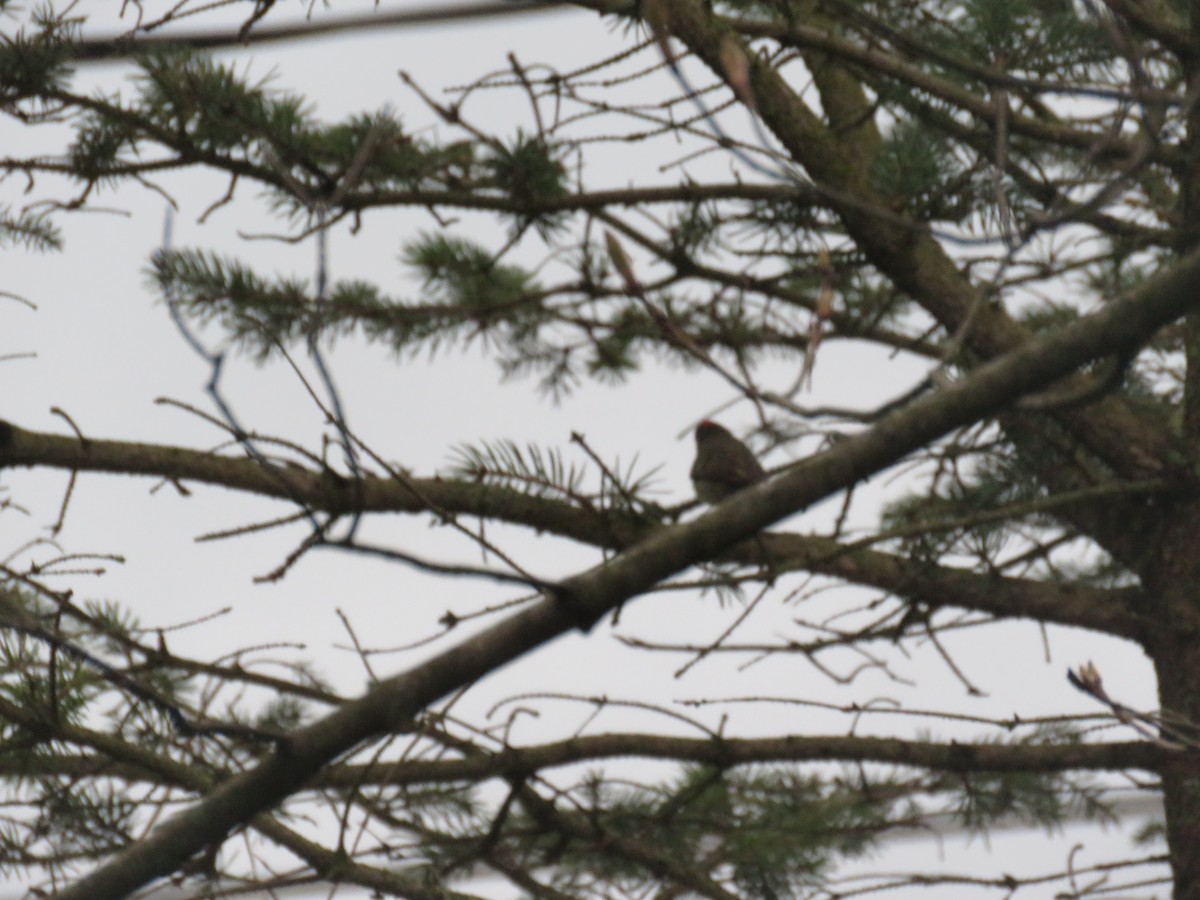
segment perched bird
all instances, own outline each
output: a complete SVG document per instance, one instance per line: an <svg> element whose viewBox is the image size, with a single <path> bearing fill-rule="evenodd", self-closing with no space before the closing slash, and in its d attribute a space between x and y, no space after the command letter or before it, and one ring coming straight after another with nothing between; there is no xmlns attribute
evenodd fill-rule
<svg viewBox="0 0 1200 900"><path fill-rule="evenodd" d="M709 420L703 420L695 429L697 455L690 474L697 496L706 503L715 504L741 489L760 482L766 477L766 473L751 450L724 427Z"/></svg>

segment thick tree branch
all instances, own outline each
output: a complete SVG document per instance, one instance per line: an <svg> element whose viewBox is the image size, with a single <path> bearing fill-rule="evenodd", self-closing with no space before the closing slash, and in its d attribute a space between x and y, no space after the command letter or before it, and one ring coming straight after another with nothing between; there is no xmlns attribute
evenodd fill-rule
<svg viewBox="0 0 1200 900"><path fill-rule="evenodd" d="M1074 770L1117 771L1133 768L1155 771L1177 760L1180 755L1146 742L1090 744L1011 744L914 741L850 736L786 736L750 739L698 739L640 734L603 734L443 761L408 761L371 767L340 767L321 775L318 783L349 787L357 783L407 784L522 777L553 767L619 757L637 757L703 764L721 768L772 762L804 762L837 761L887 763L948 772L1008 771L1041 773Z"/></svg>
<svg viewBox="0 0 1200 900"><path fill-rule="evenodd" d="M30 432L0 420L0 467L33 466L80 472L104 472L158 477L174 481L193 481L300 503L308 508L349 515L358 512L433 512L477 516L524 526L609 550L625 550L662 526L611 510L601 514L581 507L496 486L439 478L397 480L366 476L357 486L331 473L317 473L293 465L265 469L256 461L166 446L70 437ZM887 552L846 546L827 538L774 532L730 549L721 559L749 564L769 564L778 571L807 570L886 590L896 596L934 608L953 606L1005 617L1024 617L1083 627L1135 640L1144 637L1143 621L1136 612L1137 590L1114 590L984 574L928 563L917 563Z"/></svg>
<svg viewBox="0 0 1200 900"><path fill-rule="evenodd" d="M854 736L784 736L747 739L723 738L716 739L613 733L588 736L447 760L423 760L331 766L316 775L306 787L316 789L479 782L494 778L522 778L556 767L616 758L633 757L710 765L725 768L764 763L845 761L886 763L947 772L1000 771L1045 773L1075 770L1114 771L1137 769L1152 771L1187 765L1180 754L1149 742L1135 741L1089 744L1013 744L918 741ZM143 768L132 762L113 762L109 756L42 756L27 760L0 761L0 771L15 776L109 777L195 790L195 781L166 778L164 767ZM191 770L171 769L178 776ZM1200 770L1200 760L1190 764Z"/></svg>

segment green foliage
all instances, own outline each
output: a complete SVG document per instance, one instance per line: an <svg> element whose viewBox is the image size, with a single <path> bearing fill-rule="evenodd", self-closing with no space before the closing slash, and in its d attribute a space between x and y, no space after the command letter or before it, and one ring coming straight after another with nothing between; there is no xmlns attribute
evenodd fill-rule
<svg viewBox="0 0 1200 900"><path fill-rule="evenodd" d="M1150 846L1162 847L1166 841L1166 827L1164 822L1160 819L1147 822L1134 833L1133 840L1135 844L1145 847Z"/></svg>
<svg viewBox="0 0 1200 900"><path fill-rule="evenodd" d="M714 203L694 203L680 209L674 216L668 230L669 243L674 253L690 258L712 250L718 242L722 219L719 209Z"/></svg>
<svg viewBox="0 0 1200 900"><path fill-rule="evenodd" d="M524 448L509 439L472 445L460 445L453 449L454 460L449 471L452 476L500 486L537 496L557 495L564 497L573 497L580 494L585 473L583 469L574 464L566 462L561 451L556 448L544 449L529 443Z"/></svg>
<svg viewBox="0 0 1200 900"><path fill-rule="evenodd" d="M925 23L939 22L944 26L947 46L970 58L1001 61L1006 67L1033 72L1063 76L1070 72L1082 75L1085 65L1096 61L1097 49L1108 45L1094 23L1073 5L1046 0L966 0L962 2L940 4L953 18L937 18Z"/></svg>
<svg viewBox="0 0 1200 900"><path fill-rule="evenodd" d="M312 331L321 337L334 337L358 329L371 340L383 340L397 350L415 346L433 352L444 343L462 339L496 339L506 346L520 346L534 341L547 315L541 303L540 289L530 274L515 266L499 263L477 245L449 235L424 235L409 243L403 258L421 274L429 303L405 303L385 297L373 285L357 280L337 281L319 303L305 280L288 278L267 279L240 262L204 251L181 250L154 254L150 274L158 289L184 312L203 323L218 321L237 343L264 357Z"/></svg>
<svg viewBox="0 0 1200 900"><path fill-rule="evenodd" d="M74 657L65 653L55 653L52 665L49 661L47 643L24 633L6 629L0 640L0 697L48 722L79 723L83 718L95 687L102 677L98 672L84 666ZM4 740L11 741L33 738L24 725L15 722L9 724Z"/></svg>
<svg viewBox="0 0 1200 900"><path fill-rule="evenodd" d="M872 175L878 192L895 200L892 207L901 207L919 221L960 222L974 211L980 194L977 184L947 138L924 127L913 119L904 119L897 123L887 135L885 143L873 162Z"/></svg>
<svg viewBox="0 0 1200 900"><path fill-rule="evenodd" d="M421 785L417 784L383 789L379 795L380 804L386 804L396 818L396 823L418 834L423 834L433 838L427 845L431 851L428 858L435 862L450 862L457 854L460 841L448 840L449 851L440 847L435 835L473 835L488 829L492 810L489 805L480 801L474 784L451 784Z"/></svg>
<svg viewBox="0 0 1200 900"><path fill-rule="evenodd" d="M269 282L238 262L204 251L159 251L153 256L150 274L164 296L201 322L219 320L236 342L255 350L262 358L286 342L304 333L312 300L303 281L288 279Z"/></svg>
<svg viewBox="0 0 1200 900"><path fill-rule="evenodd" d="M651 324L643 311L631 306L625 306L618 310L605 333L597 336L592 345L587 363L588 373L610 384L618 384L624 381L626 376L640 369L639 352L642 346L648 342Z"/></svg>
<svg viewBox="0 0 1200 900"><path fill-rule="evenodd" d="M947 554L961 554L986 560L992 560L1014 536L1014 519L1002 520L989 515L1002 506L1033 500L1043 495L1043 489L1012 449L1001 443L990 452L959 460L954 476L943 479L940 489L910 496L893 502L886 507L881 517L883 527L888 531L897 530L905 532L899 540L902 551L919 559L938 560ZM1031 514L1021 518L1029 524L1054 527L1055 523L1051 516Z"/></svg>
<svg viewBox="0 0 1200 900"><path fill-rule="evenodd" d="M1022 824L1052 829L1060 825L1072 813L1085 813L1087 818L1113 820L1112 814L1098 801L1097 795L1089 791L1078 792L1073 798L1063 796L1061 780L1052 775L1024 772L1004 772L1000 773L972 772L964 774L959 804L953 813L966 829L976 832L984 832L1002 818L1011 818Z"/></svg>
<svg viewBox="0 0 1200 900"><path fill-rule="evenodd" d="M139 805L134 798L122 792L119 787L77 783L74 779L48 779L38 779L36 807L40 816L31 831L43 837L56 854L66 858L79 854L87 856L119 850L130 842L134 823L133 817Z"/></svg>
<svg viewBox="0 0 1200 900"><path fill-rule="evenodd" d="M625 466L619 460L604 466L598 490L586 488L585 481L588 471L585 467L566 461L561 451L555 448L545 449L529 443L524 448L509 439L472 445L458 445L453 452L454 460L448 473L455 477L495 485L538 497L558 497L594 510L598 504L605 507L627 508L635 504L645 508L650 504L645 495L653 490L657 469L644 472L638 470L636 458Z"/></svg>
<svg viewBox="0 0 1200 900"><path fill-rule="evenodd" d="M745 217L754 229L754 233L761 233L773 237L782 255L793 256L815 252L815 244L811 245L804 240L816 229L831 227L820 208L785 194L777 199L752 201L748 203Z"/></svg>
<svg viewBox="0 0 1200 900"><path fill-rule="evenodd" d="M543 210L539 206L564 198L568 193L566 178L567 172L560 159L560 151L546 142L543 137L528 137L518 130L516 137L510 144L500 144L489 147L490 154L482 160L482 166L487 171L490 183L511 199L516 216L515 234L532 225L541 238L547 238L562 228L568 215L566 211Z"/></svg>
<svg viewBox="0 0 1200 900"><path fill-rule="evenodd" d="M711 782L709 773L701 770L687 773L677 788L669 793L661 807L665 810L680 805L678 816L668 819L668 833L678 830L678 836L699 858L709 837L715 835L734 873L734 882L752 897L788 896L796 884L811 883L838 859L852 858L867 852L887 824L888 803L872 802L865 792L845 789L785 767L766 767L740 771Z"/></svg>
<svg viewBox="0 0 1200 900"><path fill-rule="evenodd" d="M586 885L601 885L631 896L656 884L654 874L621 854L606 852L606 838L635 843L651 841L657 853L704 877L728 876L745 896L756 898L792 897L800 887L819 884L824 873L839 860L866 854L887 826L891 800L871 798L873 794L800 775L792 767L763 767L727 772L691 767L675 780L650 790L619 786L596 776L587 778L571 792L572 819L578 819L578 829L591 837L556 843L553 835L530 839L537 816L511 815L509 849L532 864L551 853L557 865L553 880L560 890L583 890Z"/></svg>
<svg viewBox="0 0 1200 900"><path fill-rule="evenodd" d="M1049 302L1029 307L1021 312L1020 320L1032 330L1039 333L1045 333L1061 327L1079 319L1079 311L1066 303Z"/></svg>
<svg viewBox="0 0 1200 900"><path fill-rule="evenodd" d="M137 135L128 123L94 113L83 117L77 128L75 140L68 150L68 161L72 171L80 178L89 181L116 183L123 169L122 151L133 153L137 145Z"/></svg>
<svg viewBox="0 0 1200 900"><path fill-rule="evenodd" d="M474 323L481 333L502 322L521 329L541 319L541 310L534 297L537 287L531 275L520 268L500 263L485 249L462 238L440 234L424 234L407 245L404 251L404 261L418 271L429 294L436 300L461 312L464 320Z"/></svg>
<svg viewBox="0 0 1200 900"><path fill-rule="evenodd" d="M585 777L570 793L570 813L583 837L563 842L552 835L537 838L537 815L510 813L503 845L533 866L550 854L556 861L555 884L561 890L581 889L588 884L602 884L631 894L654 883L653 875L625 856L606 852L607 835L618 841L652 840L657 852L681 866L709 876L720 870L749 898L794 897L807 888L820 888L825 875L840 862L870 853L882 837L898 825L911 827L930 813L929 803L940 799L963 826L978 834L1010 819L1047 828L1057 827L1071 814L1109 823L1113 818L1096 789L1072 783L1062 775L979 771L941 775L929 780L887 776L859 769L833 780L803 775L794 766L754 766L725 772L703 767L689 767L675 780L647 789L609 782L598 774ZM1078 735L1055 730L1041 730L1017 743L1074 742Z"/></svg>
<svg viewBox="0 0 1200 900"><path fill-rule="evenodd" d="M113 101L81 115L69 156L73 174L88 181L113 180L135 169L145 141L169 147L188 160L225 158L254 165L271 189L275 205L311 215L311 203L338 194L344 196L376 189L428 189L440 186L460 188L482 177L470 143L453 142L443 147L424 142L405 133L403 125L388 109L352 115L344 122L325 125L314 119L306 101L295 95L269 88L267 81L251 84L232 66L216 62L211 56L180 49L147 54L142 58L138 97L125 108ZM550 170L545 150L539 159L534 145L521 144L499 150L493 163L493 176L508 179L502 183L530 204L554 193L545 173Z"/></svg>
<svg viewBox="0 0 1200 900"><path fill-rule="evenodd" d="M900 292L893 286L876 278L861 267L850 263L839 267L839 285L842 299L846 309L866 332L877 326L902 323L904 315L912 310L914 304L911 298Z"/></svg>
<svg viewBox="0 0 1200 900"><path fill-rule="evenodd" d="M78 36L81 19L56 15L47 7L34 12L32 33L23 29L0 41L0 105L6 106L32 100L35 107L52 106L44 98L64 88L73 72L69 64L73 56L72 43Z"/></svg>
<svg viewBox="0 0 1200 900"><path fill-rule="evenodd" d="M361 160L361 165L356 168L355 188L382 187L418 183L431 166L421 145L405 134L402 123L384 110L371 115L361 114L352 116L348 121L321 128L312 127L295 136L295 145L286 148L293 158L311 161L328 173L344 173Z"/></svg>
<svg viewBox="0 0 1200 900"><path fill-rule="evenodd" d="M130 610L117 601L87 600L83 605L86 614L96 625L97 633L93 636L107 651L119 653L126 649L121 640L132 637L134 631L140 628L140 623Z"/></svg>
<svg viewBox="0 0 1200 900"><path fill-rule="evenodd" d="M298 727L304 724L308 717L308 711L302 703L293 696L276 696L257 712L254 723L255 727L267 733L281 733Z"/></svg>
<svg viewBox="0 0 1200 900"><path fill-rule="evenodd" d="M80 859L91 859L92 855L118 851L130 843L137 821L138 801L124 792L126 785L69 777L38 777L11 780L6 791L6 814L0 828L0 872L27 874L30 861L36 859L49 870L63 873ZM27 748L26 753L46 755L38 748Z"/></svg>
<svg viewBox="0 0 1200 900"><path fill-rule="evenodd" d="M279 93L269 94L265 84L249 85L229 66L215 62L211 56L182 50L169 50L146 55L142 61L140 108L157 127L160 133L149 135L173 142L185 140L200 150L214 153L237 151L249 155L253 148L263 148L264 139L280 144L280 151L286 152L289 136L307 127L305 104L299 97Z"/></svg>
<svg viewBox="0 0 1200 900"><path fill-rule="evenodd" d="M13 211L9 207L0 205L0 248L16 245L32 250L42 251L59 250L63 247L60 229L47 214L24 211Z"/></svg>
<svg viewBox="0 0 1200 900"><path fill-rule="evenodd" d="M1124 293L1142 284L1163 267L1164 260L1137 253L1133 248L1121 247L1119 243L1114 241L1113 252L1086 269L1081 289L1091 295L1110 301L1116 299Z"/></svg>
<svg viewBox="0 0 1200 900"><path fill-rule="evenodd" d="M426 310L426 329L418 336L429 339L429 350L437 350L437 337L450 337L465 331L467 341L477 336L485 342L498 333L501 344L520 347L534 342L542 325L548 318L539 286L531 274L516 266L501 263L483 248L464 239L442 234L424 234L406 246L403 259L420 274L427 293L436 303Z"/></svg>

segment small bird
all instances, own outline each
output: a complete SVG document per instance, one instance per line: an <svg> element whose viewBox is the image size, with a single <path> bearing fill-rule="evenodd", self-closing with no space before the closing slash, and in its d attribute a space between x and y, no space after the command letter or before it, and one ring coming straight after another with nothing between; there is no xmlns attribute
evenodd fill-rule
<svg viewBox="0 0 1200 900"><path fill-rule="evenodd" d="M751 450L723 426L705 419L699 423L695 430L697 453L690 475L698 498L709 504L718 503L739 490L764 480L766 473Z"/></svg>

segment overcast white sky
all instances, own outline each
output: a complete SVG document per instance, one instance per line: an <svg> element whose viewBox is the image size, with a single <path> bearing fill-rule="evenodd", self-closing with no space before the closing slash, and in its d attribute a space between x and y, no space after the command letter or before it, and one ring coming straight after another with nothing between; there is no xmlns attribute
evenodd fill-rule
<svg viewBox="0 0 1200 900"><path fill-rule="evenodd" d="M311 556L279 584L254 584L253 578L274 568L303 534L299 530L197 545L195 536L279 513L278 506L203 487L185 499L148 481L87 475L77 484L60 544L68 552L121 553L127 559L98 578L63 578L82 595L118 599L150 626L169 626L231 607L229 615L167 636L173 649L206 657L273 641L305 646L264 654L309 659L342 691L358 694L367 681L335 611L342 610L367 644L401 646L437 631L436 619L514 594L477 582L451 582L370 560L332 554ZM0 417L34 430L64 431L50 407L61 407L87 435L206 447L221 440L212 428L155 400L166 396L206 408L207 368L184 345L144 277L148 258L161 239L164 201L152 190L125 188L95 199L106 210L64 216L65 253L43 256L7 250L0 288L28 298L38 310L0 299L0 355L29 352L37 357L0 362ZM985 697L971 698L932 651L892 660L902 683L868 671L847 687L837 686L802 659L776 657L741 673L738 659L712 658L675 680L682 658L625 651L606 622L588 636L570 636L519 662L477 688L459 710L481 719L491 703L518 692L557 691L659 700L764 695L842 702L889 698L912 708L957 710L985 717L1097 711L1065 684L1064 670L1091 657L1130 704L1153 706L1153 674L1138 652L1112 641L1052 630L1044 641L1034 625L1018 624L946 641ZM650 366L623 388L586 386L561 405L539 396L530 380L500 384L496 366L473 351L413 362L353 338L338 342L329 357L354 429L385 456L425 476L446 465L456 443L504 438L564 448L575 430L607 457L661 468L663 499L686 500L692 444L682 433L728 398L715 378ZM499 21L381 30L224 55L254 75L311 98L319 115L331 119L392 104L415 130L433 122L396 74L403 68L434 93L507 66L506 54L570 69L624 43L623 35L587 12L557 11ZM1073 843L1082 843L1077 866L1128 854L1116 834L1081 827L1052 842L1043 834L1002 834L992 842L905 840L867 868L932 871L944 861L981 876L1058 871ZM201 225L197 218L227 187L221 179L189 173L161 180L180 205L175 242L235 254L264 271L312 275L313 243L245 242L238 233L279 232L250 187ZM224 387L245 424L318 448L322 421L287 368L236 359L226 371ZM416 294L397 256L405 236L436 225L427 214L371 213L355 236L341 226L331 236L331 276L374 280L396 296ZM844 345L823 349L811 402L866 406L896 393L917 371ZM625 611L620 633L637 637L711 640L736 612L712 599L673 594L636 602ZM60 473L6 471L0 477L7 497L30 513L0 512L0 557L12 553L54 521L67 479ZM728 712L730 733L844 733L852 724L846 717L762 705L718 706L695 713L711 725ZM537 573L551 576L591 565L594 554L514 530L491 533ZM372 524L372 534L436 558L479 561L472 546L418 519ZM675 182L679 170L659 171L639 154L617 148L586 171L591 186ZM569 733L592 712L581 703L530 703L541 715L521 718L512 737L523 742ZM515 94L491 93L465 107L477 123L508 134L529 123L529 107ZM2 120L0 135L8 155L55 147L63 132L38 136ZM676 734L681 727L662 718L608 712L591 725L592 732L640 727ZM40 179L31 195L16 180L0 185L0 201L19 206L34 196L69 197L69 189ZM82 70L80 81L109 91L127 83L128 65L107 63ZM795 611L780 607L748 625L747 636L781 634ZM859 733L914 733L915 726L884 717L860 722ZM375 672L390 675L416 662L419 653L375 657ZM978 730L925 721L939 736L978 737ZM828 521L828 504L792 523L805 530ZM891 897L972 896L958 886L945 894L896 890ZM709 160L693 172L728 171L729 161ZM751 421L746 409L722 415L731 426ZM48 547L19 552L18 561L52 555ZM342 3L336 11L370 10L372 3ZM488 223L463 217L460 228L485 229ZM845 673L858 664L847 655L837 665Z"/></svg>

